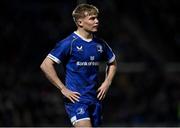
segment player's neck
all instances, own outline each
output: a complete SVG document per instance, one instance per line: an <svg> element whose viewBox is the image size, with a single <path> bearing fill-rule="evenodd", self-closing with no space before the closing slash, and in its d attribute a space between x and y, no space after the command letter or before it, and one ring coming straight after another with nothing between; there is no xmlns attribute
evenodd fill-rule
<svg viewBox="0 0 180 128"><path fill-rule="evenodd" d="M92 39L93 38L93 34L83 30L79 29L75 32L78 34L82 36L83 38L88 39Z"/></svg>

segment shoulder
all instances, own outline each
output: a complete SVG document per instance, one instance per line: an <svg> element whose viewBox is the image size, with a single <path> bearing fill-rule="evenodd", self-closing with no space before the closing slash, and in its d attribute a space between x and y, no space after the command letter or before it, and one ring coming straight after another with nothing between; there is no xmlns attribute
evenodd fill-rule
<svg viewBox="0 0 180 128"><path fill-rule="evenodd" d="M104 39L94 36L94 41L98 42L96 43L104 44L106 41Z"/></svg>
<svg viewBox="0 0 180 128"><path fill-rule="evenodd" d="M57 42L57 45L60 46L71 46L72 42L76 39L72 34L63 39Z"/></svg>
<svg viewBox="0 0 180 128"><path fill-rule="evenodd" d="M99 44L103 46L104 46L108 45L106 41L102 38L94 37L94 40Z"/></svg>

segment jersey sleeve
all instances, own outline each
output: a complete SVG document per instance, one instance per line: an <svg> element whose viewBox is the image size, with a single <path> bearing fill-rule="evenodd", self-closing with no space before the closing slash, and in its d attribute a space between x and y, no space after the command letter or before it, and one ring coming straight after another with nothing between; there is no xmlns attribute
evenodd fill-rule
<svg viewBox="0 0 180 128"><path fill-rule="evenodd" d="M48 57L54 61L59 64L60 63L65 61L65 59L67 59L68 54L69 56L71 46L70 42L66 41L61 41L57 43L55 47L51 50L47 57Z"/></svg>
<svg viewBox="0 0 180 128"><path fill-rule="evenodd" d="M110 47L106 42L102 43L105 45L103 45L104 47L103 48L105 61L109 62L107 63L112 63L115 59L115 55L111 48Z"/></svg>

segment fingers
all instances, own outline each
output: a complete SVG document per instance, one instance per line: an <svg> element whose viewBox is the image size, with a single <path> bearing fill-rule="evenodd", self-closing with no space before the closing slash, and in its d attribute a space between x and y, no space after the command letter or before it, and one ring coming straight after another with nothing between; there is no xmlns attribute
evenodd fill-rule
<svg viewBox="0 0 180 128"><path fill-rule="evenodd" d="M73 91L74 95L73 93L72 97L75 101L79 102L80 94L74 93Z"/></svg>
<svg viewBox="0 0 180 128"><path fill-rule="evenodd" d="M79 102L79 99L78 99L74 97L70 96L67 98L71 100L71 102L76 103L74 102Z"/></svg>
<svg viewBox="0 0 180 128"><path fill-rule="evenodd" d="M98 89L98 93L99 92L97 96L97 97L99 100L103 100L105 97L105 93L106 95L105 91L104 91L100 89Z"/></svg>
<svg viewBox="0 0 180 128"><path fill-rule="evenodd" d="M78 95L79 97L81 94L77 92L73 92L73 93Z"/></svg>
<svg viewBox="0 0 180 128"><path fill-rule="evenodd" d="M73 103L78 102L79 102L80 94L81 93L76 92L72 92L68 97Z"/></svg>
<svg viewBox="0 0 180 128"><path fill-rule="evenodd" d="M102 94L100 95L99 95L98 99L101 100L103 100L105 96L106 95Z"/></svg>
<svg viewBox="0 0 180 128"><path fill-rule="evenodd" d="M102 91L98 91L97 99L98 98L99 99L102 94Z"/></svg>
<svg viewBox="0 0 180 128"><path fill-rule="evenodd" d="M70 97L67 98L70 99L71 102L75 103L75 101Z"/></svg>

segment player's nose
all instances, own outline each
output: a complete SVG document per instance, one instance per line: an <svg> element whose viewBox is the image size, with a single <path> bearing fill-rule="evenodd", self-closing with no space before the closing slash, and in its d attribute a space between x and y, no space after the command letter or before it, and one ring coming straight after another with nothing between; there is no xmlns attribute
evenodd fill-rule
<svg viewBox="0 0 180 128"><path fill-rule="evenodd" d="M99 24L99 21L96 17L95 20L95 24Z"/></svg>

